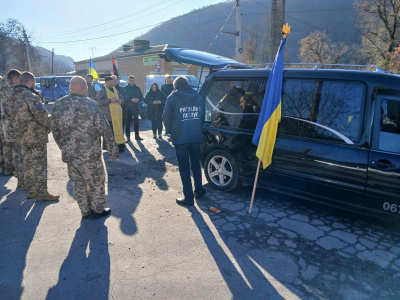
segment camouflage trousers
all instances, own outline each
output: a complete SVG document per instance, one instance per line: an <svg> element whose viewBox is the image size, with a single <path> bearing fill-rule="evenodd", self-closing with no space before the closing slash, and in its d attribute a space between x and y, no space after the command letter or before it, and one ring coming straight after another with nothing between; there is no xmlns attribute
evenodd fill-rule
<svg viewBox="0 0 400 300"><path fill-rule="evenodd" d="M24 173L24 184L26 189L28 193L32 191L36 188L36 196L42 196L48 194L47 185L47 145L45 145L26 147L28 146L24 146L22 150L23 155Z"/></svg>
<svg viewBox="0 0 400 300"><path fill-rule="evenodd" d="M85 216L89 214L92 210L96 213L102 213L106 203L105 190L105 173L102 159L91 163L77 161L73 163L67 163L69 177L73 185L74 194L82 214Z"/></svg>
<svg viewBox="0 0 400 300"><path fill-rule="evenodd" d="M1 127L0 126L1 131L0 132L0 166L4 166L6 168L12 168L13 166L12 146L12 144L8 142L5 141L3 131Z"/></svg>
<svg viewBox="0 0 400 300"><path fill-rule="evenodd" d="M24 166L22 152L22 147L21 143L17 142L13 143L12 144L12 151L13 161L13 165L15 169L15 174L18 179L23 179L24 171Z"/></svg>

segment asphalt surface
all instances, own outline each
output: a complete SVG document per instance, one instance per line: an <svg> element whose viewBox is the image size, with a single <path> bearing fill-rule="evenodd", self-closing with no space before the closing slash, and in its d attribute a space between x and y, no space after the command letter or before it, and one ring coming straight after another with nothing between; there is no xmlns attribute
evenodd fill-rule
<svg viewBox="0 0 400 300"><path fill-rule="evenodd" d="M82 220L60 152L52 138L48 146L48 166L49 192L62 195L58 203L37 203L33 200L27 200L24 193L16 188L17 180L13 177L0 176L0 299L247 299L400 299L400 236L398 224L357 215L294 199L264 190L257 190L253 213L248 215L251 187L239 188L233 192L225 193L214 190L203 180L208 193L192 208L177 206L174 199L182 195L179 174L173 148L166 140L152 140L149 121L141 120L143 143L131 142L118 161L111 161L106 151L103 156L108 174L107 193L108 204L112 209L112 216L104 220ZM222 211L216 214L209 207L217 207Z"/></svg>

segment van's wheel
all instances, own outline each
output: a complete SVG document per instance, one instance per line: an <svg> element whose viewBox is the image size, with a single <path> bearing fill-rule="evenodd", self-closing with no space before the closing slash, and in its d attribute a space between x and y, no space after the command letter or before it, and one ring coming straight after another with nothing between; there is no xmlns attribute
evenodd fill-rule
<svg viewBox="0 0 400 300"><path fill-rule="evenodd" d="M48 104L48 102L47 98L43 96L43 102L46 104Z"/></svg>
<svg viewBox="0 0 400 300"><path fill-rule="evenodd" d="M219 190L226 191L233 190L238 186L239 182L239 170L236 162L232 155L226 151L222 150L214 150L208 154L205 160L204 167L205 174L208 181L213 187Z"/></svg>

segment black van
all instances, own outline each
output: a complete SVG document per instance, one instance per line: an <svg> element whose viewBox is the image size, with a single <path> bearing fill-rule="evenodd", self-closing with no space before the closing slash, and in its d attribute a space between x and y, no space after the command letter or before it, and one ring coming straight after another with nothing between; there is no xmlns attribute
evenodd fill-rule
<svg viewBox="0 0 400 300"><path fill-rule="evenodd" d="M282 118L278 128L278 133L271 165L259 174L259 187L272 189L301 198L362 213L378 215L400 215L400 76L386 73L377 68L367 71L344 69L321 69L318 65L313 69L285 69L282 98ZM269 74L268 69L256 69L228 59L202 52L184 49L167 49L166 54L174 60L201 65L215 71L210 72L200 92L204 99L205 118L203 129L204 140L202 162L207 180L216 189L229 191L241 184L248 185L253 184L257 165L256 148L251 142L262 103Z"/></svg>

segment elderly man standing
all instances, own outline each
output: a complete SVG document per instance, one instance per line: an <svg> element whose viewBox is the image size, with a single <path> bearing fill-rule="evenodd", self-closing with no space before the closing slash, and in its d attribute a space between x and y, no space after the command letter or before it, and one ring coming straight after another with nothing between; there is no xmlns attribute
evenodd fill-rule
<svg viewBox="0 0 400 300"><path fill-rule="evenodd" d="M95 101L97 93L94 87L93 82L93 75L89 74L88 73L85 77L85 78L87 85L87 96Z"/></svg>
<svg viewBox="0 0 400 300"><path fill-rule="evenodd" d="M48 135L50 132L50 124L47 110L44 107L39 96L34 92L35 82L35 78L33 74L29 72L23 72L20 76L20 84L15 86L10 98L11 103L10 107L13 120L15 138L20 141L23 146L22 151L24 159L24 183L27 190L29 199L34 198L38 201L53 201L58 200L59 196L55 196L48 193L47 184L47 149Z"/></svg>
<svg viewBox="0 0 400 300"><path fill-rule="evenodd" d="M122 125L123 123L123 128L125 127L126 119L126 113L127 115L126 106L128 100L129 102L129 98L128 95L123 87L119 85L119 82L117 76L113 75L110 76L113 78L113 85L121 95L123 98L124 102L121 106L123 115L123 120Z"/></svg>
<svg viewBox="0 0 400 300"><path fill-rule="evenodd" d="M119 144L119 151L121 152L125 151L125 140L123 134L123 129L122 124L123 120L122 109L120 106L124 103L123 97L114 86L113 79L111 76L105 77L105 86L97 93L96 100L100 105L103 109L107 120L110 124L111 128L113 131L117 144ZM120 107L110 107L114 104L118 104ZM113 118L112 115L111 109L113 109Z"/></svg>
<svg viewBox="0 0 400 300"><path fill-rule="evenodd" d="M112 160L117 160L119 155L117 145L110 127L99 105L94 101L86 97L87 91L87 86L84 79L79 76L71 78L70 87L70 94L58 100L53 106L51 120L51 126L54 138L62 153L62 158L63 162L67 163L69 177L73 184L74 193L82 215L82 219L96 219L107 216L111 213L111 209L105 207L106 203L105 190L105 172L102 160L101 141L102 137Z"/></svg>

